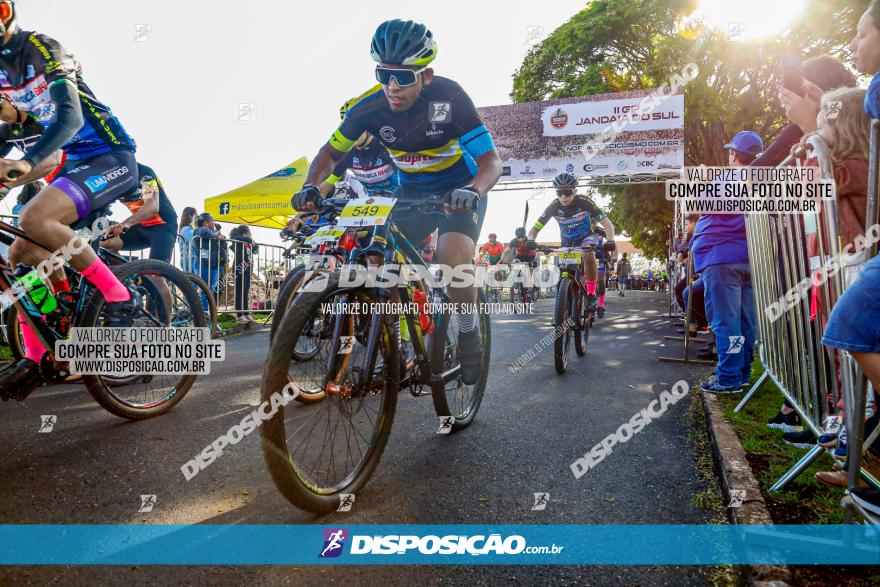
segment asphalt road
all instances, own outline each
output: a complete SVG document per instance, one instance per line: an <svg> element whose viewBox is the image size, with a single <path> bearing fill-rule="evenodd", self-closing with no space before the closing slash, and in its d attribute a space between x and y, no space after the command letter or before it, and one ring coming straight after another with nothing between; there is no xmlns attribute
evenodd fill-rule
<svg viewBox="0 0 880 587"><path fill-rule="evenodd" d="M551 331L552 300L538 302L534 315L496 317L493 321L493 366L487 392L474 425L452 436L436 435L437 422L430 399L401 394L391 439L375 475L359 496L352 512L316 517L294 509L274 488L263 461L258 434L251 435L188 483L179 467L258 404L260 377L268 343L267 333L252 333L227 341L227 360L198 382L179 406L160 418L142 422L125 422L102 410L81 386L41 388L25 402L0 405L0 519L4 523L314 523L330 525L384 523L515 524L705 523L716 513L698 509L691 498L704 488L697 475L689 421L684 415L689 400L681 401L578 480L569 465L678 380L690 377L689 367L656 362L656 355L674 351L663 347L662 336L670 333L670 323L661 316L668 308L665 294L632 291L626 298L609 295L608 314L593 331L586 358L573 357L566 375L555 375L551 346L515 374L505 367ZM0 584L122 585L185 584L324 585L328 583L427 585L522 583L526 584L657 585L706 584L708 570L694 567L440 567L125 567L24 567L0 569ZM155 494L158 502L151 513L138 513L141 494ZM535 491L551 494L545 511L531 511ZM52 433L37 433L43 414L58 415Z"/></svg>

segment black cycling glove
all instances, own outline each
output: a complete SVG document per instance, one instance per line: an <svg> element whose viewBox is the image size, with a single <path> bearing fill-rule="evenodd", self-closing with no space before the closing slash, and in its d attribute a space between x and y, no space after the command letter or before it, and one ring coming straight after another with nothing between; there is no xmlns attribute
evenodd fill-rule
<svg viewBox="0 0 880 587"><path fill-rule="evenodd" d="M480 199L480 195L476 190L471 187L463 187L451 191L446 197L446 201L453 209L468 210L476 210Z"/></svg>
<svg viewBox="0 0 880 587"><path fill-rule="evenodd" d="M321 193L319 188L312 184L305 184L301 190L294 194L291 200L291 205L297 212L305 210L308 204L317 204L321 199Z"/></svg>

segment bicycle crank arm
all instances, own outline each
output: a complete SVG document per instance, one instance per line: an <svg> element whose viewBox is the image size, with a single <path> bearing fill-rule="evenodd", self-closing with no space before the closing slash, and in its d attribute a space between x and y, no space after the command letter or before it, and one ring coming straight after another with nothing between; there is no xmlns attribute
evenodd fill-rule
<svg viewBox="0 0 880 587"><path fill-rule="evenodd" d="M460 370L460 365L445 372L438 374L432 375L430 382L432 384L436 384L441 383L444 385L456 379Z"/></svg>

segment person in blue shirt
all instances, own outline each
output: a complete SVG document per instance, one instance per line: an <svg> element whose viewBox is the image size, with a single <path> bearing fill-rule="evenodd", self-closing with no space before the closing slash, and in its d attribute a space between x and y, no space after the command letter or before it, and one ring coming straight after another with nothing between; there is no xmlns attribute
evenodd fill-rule
<svg viewBox="0 0 880 587"><path fill-rule="evenodd" d="M691 244L691 251L694 257L694 272L700 274L704 285L706 314L716 338L718 361L714 375L700 384L703 391L711 393L734 393L742 391L742 386L749 383L755 338L756 311L750 269L744 215L703 214L697 222ZM729 167L748 166L763 150L763 142L755 132L741 130L727 145Z"/></svg>
<svg viewBox="0 0 880 587"><path fill-rule="evenodd" d="M870 83L865 100L865 112L871 119L880 119L880 65L880 0L873 0L868 8L859 20L855 36L848 47L853 56L856 69L862 73L874 76Z"/></svg>

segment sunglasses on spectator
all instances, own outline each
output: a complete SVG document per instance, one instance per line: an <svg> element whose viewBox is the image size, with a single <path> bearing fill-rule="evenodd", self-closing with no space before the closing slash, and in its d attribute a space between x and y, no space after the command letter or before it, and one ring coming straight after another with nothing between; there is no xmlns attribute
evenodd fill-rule
<svg viewBox="0 0 880 587"><path fill-rule="evenodd" d="M418 75L427 69L427 66L416 70L406 69L399 69L376 66L376 78L379 83L386 86L390 84L392 79L396 80L397 86L404 87L414 85L418 79Z"/></svg>

